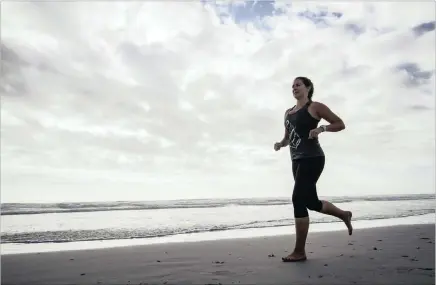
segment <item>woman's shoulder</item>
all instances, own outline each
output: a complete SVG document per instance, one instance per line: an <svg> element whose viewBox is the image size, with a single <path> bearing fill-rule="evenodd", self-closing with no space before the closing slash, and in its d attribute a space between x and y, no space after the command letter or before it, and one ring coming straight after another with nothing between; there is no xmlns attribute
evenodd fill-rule
<svg viewBox="0 0 436 285"><path fill-rule="evenodd" d="M317 109L328 107L323 103L318 101L312 101L310 105L310 107Z"/></svg>
<svg viewBox="0 0 436 285"><path fill-rule="evenodd" d="M329 112L330 111L329 107L325 104L321 102L317 101L313 101L308 111L310 112L312 116L318 119L322 117L324 116L321 114L325 114Z"/></svg>
<svg viewBox="0 0 436 285"><path fill-rule="evenodd" d="M319 101L311 101L311 105L316 106L323 105L323 103Z"/></svg>

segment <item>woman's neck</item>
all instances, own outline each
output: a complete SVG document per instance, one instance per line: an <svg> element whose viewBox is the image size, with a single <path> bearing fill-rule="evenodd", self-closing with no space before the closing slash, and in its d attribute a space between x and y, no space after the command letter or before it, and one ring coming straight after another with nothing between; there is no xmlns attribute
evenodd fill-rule
<svg viewBox="0 0 436 285"><path fill-rule="evenodd" d="M297 100L297 102L296 106L299 108L303 107L305 105L309 102L309 99L307 98L304 98Z"/></svg>

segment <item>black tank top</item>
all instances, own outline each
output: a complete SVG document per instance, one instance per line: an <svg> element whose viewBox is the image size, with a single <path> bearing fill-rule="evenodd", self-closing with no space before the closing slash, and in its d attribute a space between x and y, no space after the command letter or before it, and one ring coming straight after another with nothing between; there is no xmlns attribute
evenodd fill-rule
<svg viewBox="0 0 436 285"><path fill-rule="evenodd" d="M308 139L310 130L317 128L320 120L315 119L308 111L308 107L309 107L311 103L310 101L300 109L292 114L288 113L293 110L295 106L286 112L285 119L285 127L289 133L289 143L291 158L293 160L304 158L320 156L324 156L324 152L319 143L318 138Z"/></svg>

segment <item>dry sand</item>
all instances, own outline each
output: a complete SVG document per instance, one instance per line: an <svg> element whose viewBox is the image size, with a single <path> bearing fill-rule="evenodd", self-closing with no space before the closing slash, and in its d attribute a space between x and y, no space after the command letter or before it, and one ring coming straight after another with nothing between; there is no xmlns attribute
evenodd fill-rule
<svg viewBox="0 0 436 285"><path fill-rule="evenodd" d="M223 240L189 243L178 243L80 251L70 251L50 253L10 255L2 256L2 284L198 284L430 284L435 284L435 224L430 225L417 225L355 230L353 236L348 236L346 231L309 234L307 250L308 260L303 263L283 263L280 258L286 255L292 250L294 235L262 238Z"/></svg>

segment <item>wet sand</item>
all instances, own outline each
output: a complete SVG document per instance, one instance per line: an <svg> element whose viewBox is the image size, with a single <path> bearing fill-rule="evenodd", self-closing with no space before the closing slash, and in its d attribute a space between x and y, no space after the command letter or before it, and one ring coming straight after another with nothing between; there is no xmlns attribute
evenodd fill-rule
<svg viewBox="0 0 436 285"><path fill-rule="evenodd" d="M9 255L2 256L2 284L237 284L435 284L435 225L422 225L398 226L368 229L356 229L352 236L348 236L347 231L309 233L307 249L308 261L301 263L283 263L280 258L292 252L295 235L182 243L146 245L104 249Z"/></svg>

